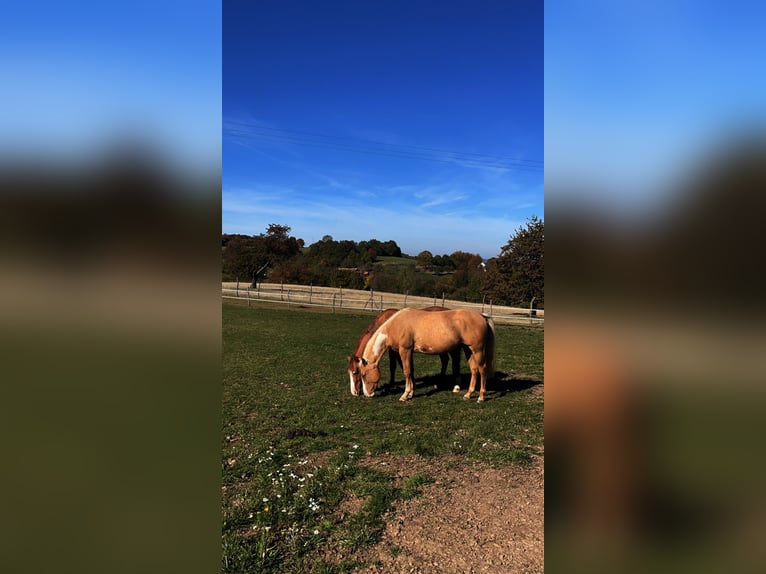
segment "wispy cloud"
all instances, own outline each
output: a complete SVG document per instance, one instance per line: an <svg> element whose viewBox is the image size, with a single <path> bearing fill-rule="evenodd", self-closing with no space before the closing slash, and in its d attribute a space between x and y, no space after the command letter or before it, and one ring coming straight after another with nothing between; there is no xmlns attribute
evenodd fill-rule
<svg viewBox="0 0 766 574"><path fill-rule="evenodd" d="M263 232L271 222L290 226L293 234L310 244L329 234L337 239L365 240L373 238L396 241L405 252L414 255L424 250L437 254L451 253L457 250L470 251L488 257L497 255L510 236L533 213L542 217L542 174L483 166L435 163L406 161L392 164L400 168L383 170L379 164L334 162L334 158L306 153L303 158L281 153L274 147L267 154L278 156L255 168L251 166L247 171L258 175L234 181L224 177L222 224L224 232L255 234Z"/></svg>
<svg viewBox="0 0 766 574"><path fill-rule="evenodd" d="M422 201L419 206L422 209L428 209L428 208L461 202L469 198L468 194L462 191L428 188L420 192L416 193L416 197Z"/></svg>
<svg viewBox="0 0 766 574"><path fill-rule="evenodd" d="M384 188L358 189L348 193L322 194L304 192L289 186L257 185L253 189L229 188L223 190L223 215L225 232L254 234L263 232L270 223L289 224L294 235L302 237L309 245L328 234L338 239L365 240L375 238L382 240L394 239L406 253L414 255L425 249L437 254L450 253L459 250L475 252L487 257L497 255L513 231L523 223L525 216L516 217L504 210L487 209L482 212L461 207L471 196L458 190L439 191L438 187L423 188L414 202L408 203L404 190L411 191L410 186L399 186L396 194L387 195ZM439 210L433 207L444 207L449 209Z"/></svg>

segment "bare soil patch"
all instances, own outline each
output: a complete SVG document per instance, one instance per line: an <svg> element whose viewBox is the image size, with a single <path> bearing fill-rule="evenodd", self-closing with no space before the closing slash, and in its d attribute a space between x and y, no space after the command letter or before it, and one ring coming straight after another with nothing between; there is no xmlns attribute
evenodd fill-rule
<svg viewBox="0 0 766 574"><path fill-rule="evenodd" d="M426 475L434 482L421 487L421 494L414 498L398 501L393 512L387 519L387 526L380 543L368 550L364 561L369 565L355 571L363 574L380 573L446 574L535 573L544 572L544 467L542 458L536 457L531 465L493 468L478 462L468 462L458 457L443 457L432 459L418 457L380 456L365 460L365 464L392 472L401 484L416 474Z"/></svg>

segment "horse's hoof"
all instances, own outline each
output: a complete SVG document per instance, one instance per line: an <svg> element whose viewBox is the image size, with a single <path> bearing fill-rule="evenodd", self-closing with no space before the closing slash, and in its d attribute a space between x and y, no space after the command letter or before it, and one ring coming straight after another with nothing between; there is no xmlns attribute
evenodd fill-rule
<svg viewBox="0 0 766 574"><path fill-rule="evenodd" d="M479 397L477 401L478 403L482 403L484 402L484 398Z"/></svg>
<svg viewBox="0 0 766 574"><path fill-rule="evenodd" d="M465 400L469 400L470 398L470 396L466 395L464 395L463 398Z"/></svg>
<svg viewBox="0 0 766 574"><path fill-rule="evenodd" d="M454 393L458 393L461 392L460 386L459 385L455 385L452 392Z"/></svg>

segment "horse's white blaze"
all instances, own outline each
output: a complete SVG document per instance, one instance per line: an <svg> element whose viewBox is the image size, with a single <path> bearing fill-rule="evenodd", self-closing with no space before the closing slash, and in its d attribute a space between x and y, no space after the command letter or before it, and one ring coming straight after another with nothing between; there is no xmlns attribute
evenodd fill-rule
<svg viewBox="0 0 766 574"><path fill-rule="evenodd" d="M355 387L354 379L353 375L350 371L349 373L350 381L350 388L351 392L354 396L358 396L358 393Z"/></svg>

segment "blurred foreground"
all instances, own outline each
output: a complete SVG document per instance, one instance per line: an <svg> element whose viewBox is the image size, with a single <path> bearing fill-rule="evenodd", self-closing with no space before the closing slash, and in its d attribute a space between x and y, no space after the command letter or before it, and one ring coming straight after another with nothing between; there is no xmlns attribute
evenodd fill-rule
<svg viewBox="0 0 766 574"><path fill-rule="evenodd" d="M219 530L220 284L220 172L179 174L152 146L118 146L102 156L62 163L30 158L30 163L5 163L0 170L0 359L3 365L2 440L7 469L2 480L4 524L0 538L0 571L65 572L209 571L218 567Z"/></svg>
<svg viewBox="0 0 766 574"><path fill-rule="evenodd" d="M547 202L548 236L546 354L546 566L550 572L700 572L712 571L762 572L766 566L766 550L762 542L766 533L766 461L761 444L766 432L766 330L764 326L766 279L759 269L766 211L766 139L749 136L720 142L714 154L704 158L650 210L631 216L618 216L597 203L577 199Z"/></svg>

